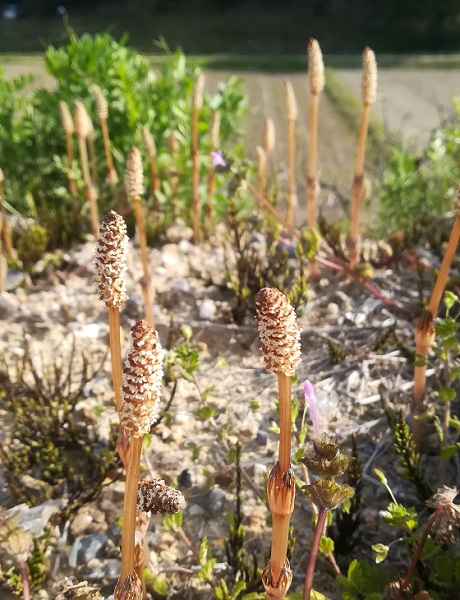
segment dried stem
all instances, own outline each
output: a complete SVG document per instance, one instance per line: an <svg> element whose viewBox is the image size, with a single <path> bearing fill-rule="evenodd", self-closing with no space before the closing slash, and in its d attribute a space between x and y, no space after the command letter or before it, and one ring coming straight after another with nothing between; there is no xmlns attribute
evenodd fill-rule
<svg viewBox="0 0 460 600"><path fill-rule="evenodd" d="M120 322L119 307L108 307L110 350L113 386L118 416L120 417L121 411L121 389L123 384L122 379L121 339L120 338ZM120 428L117 444L117 449L123 464L126 468L127 462L127 439L124 435L123 430Z"/></svg>
<svg viewBox="0 0 460 600"><path fill-rule="evenodd" d="M313 583L314 574L321 538L323 534L328 512L328 509L322 508L319 512L309 557L304 584L302 600L310 600Z"/></svg>
<svg viewBox="0 0 460 600"><path fill-rule="evenodd" d="M143 268L143 278L141 283L144 301L145 314L147 323L152 327L154 326L153 307L153 298L154 294L152 286L151 279L149 272L148 257L148 252L145 228L144 216L142 208L140 196L134 196L133 199L134 212L135 216L137 233L141 252L141 257Z"/></svg>
<svg viewBox="0 0 460 600"><path fill-rule="evenodd" d="M29 579L28 568L26 563L27 562L19 558L18 558L17 562L18 566L18 570L19 570L23 587L23 600L30 600L30 590Z"/></svg>

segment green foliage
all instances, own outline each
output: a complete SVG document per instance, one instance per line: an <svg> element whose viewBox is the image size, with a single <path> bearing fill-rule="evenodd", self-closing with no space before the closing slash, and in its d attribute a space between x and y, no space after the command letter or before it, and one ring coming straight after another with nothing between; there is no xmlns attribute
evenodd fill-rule
<svg viewBox="0 0 460 600"><path fill-rule="evenodd" d="M420 157L398 144L393 147L384 171L380 197L379 230L381 234L386 235L396 230L406 231L415 240L422 238L426 239L427 233L452 207L455 188L457 184L458 167L460 156L458 141L460 133L460 103L458 99L454 101L456 109L456 117L451 123L435 132Z"/></svg>
<svg viewBox="0 0 460 600"><path fill-rule="evenodd" d="M95 124L95 139L99 181L104 182L106 174L105 156L93 98L90 91L92 83L100 86L109 104L108 124L115 167L122 182L127 153L133 144L143 149L141 129L144 125L151 130L156 142L159 173L163 186L159 194L162 213L170 220L169 193L166 174L171 165L167 139L172 128L176 131L179 144L175 167L179 175L178 195L181 215L188 220L191 183L190 141L191 137L191 97L198 70L190 66L181 50L173 53L164 45L167 56L158 74L153 72L149 59L126 46L127 36L118 41L106 33L94 35L84 34L79 38L71 29L67 45L59 48L49 46L45 54L45 64L48 74L55 79L56 89L38 89L28 94L25 88L30 82L29 78L21 77L8 81L0 69L0 152L5 179L5 196L12 210L37 219L47 230L52 247L78 239L80 219L68 219L73 203L67 188L68 170L64 135L59 117L59 100L65 100L71 108L77 99L84 103ZM220 139L224 146L235 143L241 133L240 126L244 110L244 99L239 78L232 77L225 85L221 83L213 95L205 94L204 103L199 115L200 159L203 170L209 163L209 126L212 110L219 110L221 114ZM105 183L100 183L99 202L101 213L113 206L113 190ZM76 161L71 167L72 177L76 180L80 196L78 200L84 218L88 207L84 200L81 175ZM222 213L221 174L216 175L216 214Z"/></svg>
<svg viewBox="0 0 460 600"><path fill-rule="evenodd" d="M346 600L383 600L382 591L388 580L388 573L386 568L371 564L365 561L359 561L355 559L350 564L346 577L342 575L337 576L337 580L343 589L342 599Z"/></svg>
<svg viewBox="0 0 460 600"><path fill-rule="evenodd" d="M37 224L33 224L25 230L20 237L17 246L18 259L22 262L24 270L30 274L33 270L34 265L43 257L47 247L48 239L46 229Z"/></svg>

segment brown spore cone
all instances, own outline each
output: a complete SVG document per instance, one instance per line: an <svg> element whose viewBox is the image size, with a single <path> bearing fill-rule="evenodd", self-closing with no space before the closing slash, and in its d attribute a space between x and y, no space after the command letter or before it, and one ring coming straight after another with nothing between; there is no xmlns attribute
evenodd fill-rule
<svg viewBox="0 0 460 600"><path fill-rule="evenodd" d="M94 263L94 270L98 286L98 293L101 300L110 308L118 308L124 304L128 297L126 293L125 282L125 277L127 269L126 258L128 247L128 238L126 234L126 225L122 217L113 210L105 215L100 227Z"/></svg>
<svg viewBox="0 0 460 600"><path fill-rule="evenodd" d="M145 320L140 320L133 327L131 331L132 335L131 347L126 360L122 375L123 385L122 390L121 425L126 435L141 438L150 431L151 424L158 418L158 407L161 393L163 370L162 364L163 360L163 352L160 342L158 332L150 327Z"/></svg>
<svg viewBox="0 0 460 600"><path fill-rule="evenodd" d="M172 514L180 512L185 507L185 500L181 492L165 484L164 480L146 478L139 482L138 486L137 503L137 508L145 512L150 512L154 514Z"/></svg>
<svg viewBox="0 0 460 600"><path fill-rule="evenodd" d="M277 374L289 376L293 374L300 359L300 335L301 329L296 320L295 312L287 297L275 288L262 288L256 296L256 315L261 345L261 350L263 354L266 368Z"/></svg>

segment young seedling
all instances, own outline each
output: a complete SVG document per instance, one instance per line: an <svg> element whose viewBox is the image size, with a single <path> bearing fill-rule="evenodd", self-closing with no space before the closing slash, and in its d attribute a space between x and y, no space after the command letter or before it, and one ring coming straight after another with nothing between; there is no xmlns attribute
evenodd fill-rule
<svg viewBox="0 0 460 600"><path fill-rule="evenodd" d="M317 200L320 189L319 180L317 172L317 140L319 99L325 85L324 67L322 54L319 44L315 39L311 38L308 45L308 58L310 90L310 123L309 156L307 186L307 223L309 228L317 229ZM318 275L318 266L317 261L313 259L310 265L310 275L315 279Z"/></svg>
<svg viewBox="0 0 460 600"><path fill-rule="evenodd" d="M276 134L275 125L273 119L269 118L266 121L264 133L264 142L263 147L266 155L267 169L267 173L269 168L270 164L271 157L275 147L276 141ZM265 189L262 195L265 196L267 190Z"/></svg>
<svg viewBox="0 0 460 600"><path fill-rule="evenodd" d="M127 468L122 533L122 559L121 570L114 594L114 600L142 599L142 585L135 569L135 540L136 510L141 454L143 438L150 430L151 425L158 417L158 407L161 395L163 353L157 332L144 321L138 321L132 329L132 343L123 370L123 378L121 420L120 424L125 436L130 438L127 456Z"/></svg>
<svg viewBox="0 0 460 600"><path fill-rule="evenodd" d="M311 472L320 478L313 483L305 486L302 489L318 509L318 516L305 576L302 600L310 600L312 589L314 572L321 540L329 511L334 509L354 494L353 490L348 484L336 484L335 479L344 473L348 466L349 460L347 455L339 451L339 447L334 438L323 436L322 438L313 440L314 453L304 457L301 461Z"/></svg>
<svg viewBox="0 0 460 600"><path fill-rule="evenodd" d="M70 111L66 102L61 100L59 104L62 125L66 138L67 161L69 170L72 168L74 157L73 139L74 125ZM75 180L69 174L68 178L69 188L73 201L77 198L77 188Z"/></svg>
<svg viewBox="0 0 460 600"><path fill-rule="evenodd" d="M286 214L286 220L291 226L293 222L294 210L297 203L295 188L295 124L298 117L298 108L293 88L291 82L287 80L284 82L285 92L286 116L288 127L288 190Z"/></svg>
<svg viewBox="0 0 460 600"><path fill-rule="evenodd" d="M133 202L137 233L139 243L141 251L141 257L143 268L143 278L141 282L144 301L144 306L146 319L150 326L154 326L153 309L153 289L149 272L147 243L145 229L144 216L141 203L141 196L144 192L142 159L138 148L133 146L128 154L125 177L125 185L128 196Z"/></svg>
<svg viewBox="0 0 460 600"><path fill-rule="evenodd" d="M157 171L156 164L157 148L153 136L147 127L143 127L142 132L145 147L149 156L152 185L153 201L154 212L158 214L160 209L159 205L158 194L160 190L160 180Z"/></svg>
<svg viewBox="0 0 460 600"><path fill-rule="evenodd" d="M258 293L256 299L256 315L262 351L266 368L277 375L279 402L280 426L279 458L270 474L267 489L270 509L273 517L271 556L268 564L263 572L262 581L269 598L284 598L292 581L292 575L287 554L290 517L293 511L295 495L295 476L291 468L290 456L291 452L291 378L300 359L300 327L297 323L295 313L287 298L275 288L263 288Z"/></svg>
<svg viewBox="0 0 460 600"><path fill-rule="evenodd" d="M199 160L198 137L198 126L199 112L202 106L203 101L204 83L205 81L204 76L201 72L197 78L193 92L192 99L192 140L191 144L192 166L192 214L193 240L195 244L199 244L200 238L201 204L199 194L200 162Z"/></svg>
<svg viewBox="0 0 460 600"><path fill-rule="evenodd" d="M377 67L374 53L370 48L366 47L363 53L362 96L362 102L363 106L360 126L353 184L352 189L351 224L350 229L349 252L349 260L351 271L356 267L358 255L358 243L360 211L360 206L363 195L364 185L364 159L368 128L369 111L370 107L376 100L377 86Z"/></svg>
<svg viewBox="0 0 460 600"><path fill-rule="evenodd" d="M98 286L98 293L100 298L108 307L110 347L113 385L118 415L120 419L121 407L122 371L119 310L128 297L126 293L125 282L125 276L127 269L126 258L128 246L128 238L126 234L126 225L122 217L113 211L111 211L105 215L100 228L94 266L94 270ZM117 447L123 463L126 467L126 441L121 429Z"/></svg>
<svg viewBox="0 0 460 600"><path fill-rule="evenodd" d="M423 396L425 391L426 377L426 362L430 348L433 344L435 337L434 319L436 318L452 262L460 237L460 190L457 190L457 197L455 207L455 218L448 243L430 300L428 309L424 311L419 319L415 332L415 338L417 361L414 370L414 394L411 406L411 414L413 418L421 412ZM413 419L413 429L414 441L419 452L422 442L424 423L419 419Z"/></svg>
<svg viewBox="0 0 460 600"><path fill-rule="evenodd" d="M89 117L85 108L81 102L76 102L74 110L74 123L75 133L77 137L82 172L83 176L85 193L89 208L93 236L97 239L99 227L99 218L97 202L97 192L92 182L90 173L86 143L89 133L88 127Z"/></svg>
<svg viewBox="0 0 460 600"><path fill-rule="evenodd" d="M96 109L100 121L103 140L107 166L107 180L113 188L118 182L118 177L115 169L113 163L108 126L108 116L109 114L107 101L101 89L98 85L94 84L91 87L92 93L96 101Z"/></svg>
<svg viewBox="0 0 460 600"><path fill-rule="evenodd" d="M208 171L207 194L207 209L208 231L210 234L213 230L214 224L214 202L215 180L215 168L212 160ZM210 154L218 149L219 145L220 111L215 110L212 114L209 134Z"/></svg>

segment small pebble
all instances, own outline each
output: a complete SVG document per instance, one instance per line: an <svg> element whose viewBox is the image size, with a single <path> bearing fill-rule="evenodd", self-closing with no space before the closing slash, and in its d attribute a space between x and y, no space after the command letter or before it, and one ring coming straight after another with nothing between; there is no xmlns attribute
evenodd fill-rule
<svg viewBox="0 0 460 600"><path fill-rule="evenodd" d="M214 301L210 299L205 299L202 303L200 307L199 312L200 319L205 320L211 320L215 316L217 309L216 305Z"/></svg>
<svg viewBox="0 0 460 600"><path fill-rule="evenodd" d="M256 443L260 446L266 446L268 442L268 432L262 430L258 430L256 436Z"/></svg>
<svg viewBox="0 0 460 600"><path fill-rule="evenodd" d="M182 487L188 488L192 487L194 482L192 474L189 469L185 469L179 474L178 479L178 485Z"/></svg>

